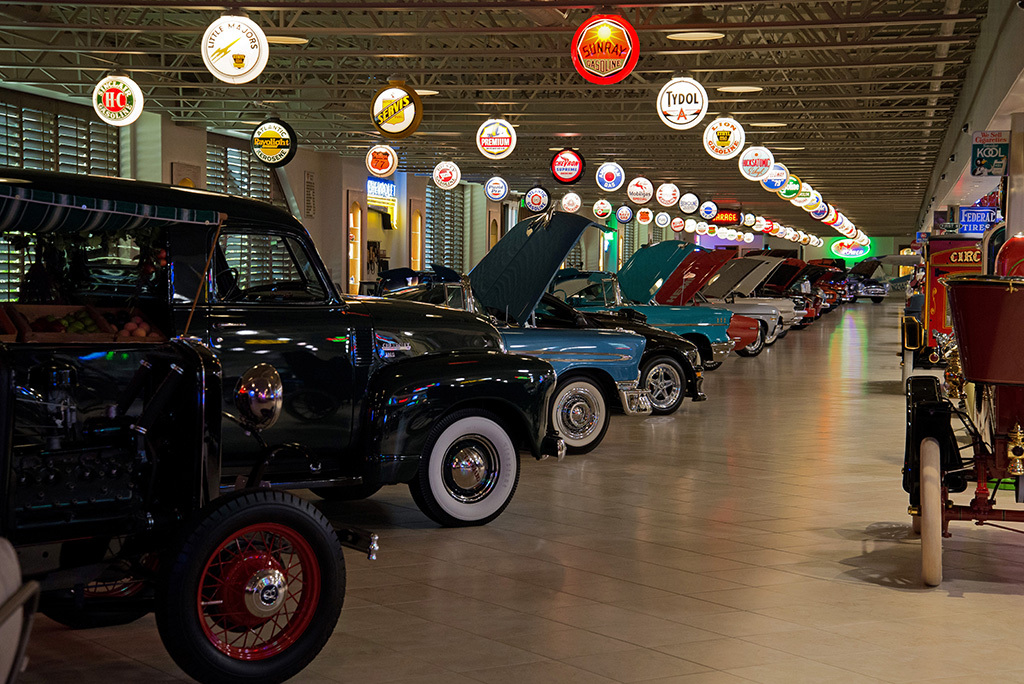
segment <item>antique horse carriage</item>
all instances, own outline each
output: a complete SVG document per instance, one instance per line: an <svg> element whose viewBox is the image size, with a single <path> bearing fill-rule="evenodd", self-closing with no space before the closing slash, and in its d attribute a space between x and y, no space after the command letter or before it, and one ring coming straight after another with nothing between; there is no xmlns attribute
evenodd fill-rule
<svg viewBox="0 0 1024 684"><path fill-rule="evenodd" d="M1019 235L1005 242L995 259L994 274L962 274L944 279L956 342L947 353L945 393L935 376L911 376L907 386L908 419L903 484L910 497L910 511L922 540L922 580L933 587L942 582L942 539L949 536L949 522L968 519L981 526L1005 522L1024 522L1024 508L997 507L997 494L1012 491L1016 503L1024 503L1024 356L1020 355L1019 335L1024 323L1024 236ZM964 492L974 483L974 497L967 503L953 503L949 494ZM962 447L953 426L961 426L968 439Z"/></svg>

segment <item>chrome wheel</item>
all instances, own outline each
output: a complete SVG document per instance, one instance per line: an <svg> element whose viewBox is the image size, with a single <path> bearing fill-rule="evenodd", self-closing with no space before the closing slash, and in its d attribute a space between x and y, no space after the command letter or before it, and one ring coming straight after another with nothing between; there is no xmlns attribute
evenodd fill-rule
<svg viewBox="0 0 1024 684"><path fill-rule="evenodd" d="M583 453L591 450L599 444L604 435L610 418L604 396L599 387L587 378L577 377L563 380L556 389L552 410L552 423L564 440L569 451L575 453Z"/></svg>
<svg viewBox="0 0 1024 684"><path fill-rule="evenodd" d="M667 357L662 356L652 360L642 371L641 386L650 393L652 406L655 413L663 414L672 413L681 405L684 391L684 378L680 367L675 361Z"/></svg>
<svg viewBox="0 0 1024 684"><path fill-rule="evenodd" d="M493 444L481 435L471 434L462 438L451 446L445 456L442 477L446 488L450 496L463 503L473 503L483 499L492 491L500 473L500 460Z"/></svg>

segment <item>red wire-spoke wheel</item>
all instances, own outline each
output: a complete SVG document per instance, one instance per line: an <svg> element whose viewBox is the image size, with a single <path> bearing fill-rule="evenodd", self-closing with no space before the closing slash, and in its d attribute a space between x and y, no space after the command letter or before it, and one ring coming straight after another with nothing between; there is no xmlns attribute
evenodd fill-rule
<svg viewBox="0 0 1024 684"><path fill-rule="evenodd" d="M308 502L280 491L260 490L237 493L216 499L205 509L193 529L169 560L169 569L157 591L157 627L170 655L185 672L198 681L222 684L259 681L281 681L297 674L317 655L331 635L339 617L344 595L345 571L338 536L326 518Z"/></svg>
<svg viewBox="0 0 1024 684"><path fill-rule="evenodd" d="M202 573L197 599L197 609L206 636L218 650L236 660L263 660L289 648L309 626L320 597L321 581L318 564L313 550L303 537L288 527L274 523L263 523L245 527L224 541L210 559Z"/></svg>

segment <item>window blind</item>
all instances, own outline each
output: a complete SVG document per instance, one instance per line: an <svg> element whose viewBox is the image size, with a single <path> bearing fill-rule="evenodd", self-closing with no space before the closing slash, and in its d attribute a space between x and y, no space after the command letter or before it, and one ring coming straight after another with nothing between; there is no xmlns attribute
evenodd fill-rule
<svg viewBox="0 0 1024 684"><path fill-rule="evenodd" d="M461 187L447 192L428 184L426 196L426 214L424 230L425 257L424 264L440 264L460 272L464 270L463 258L464 208L464 199Z"/></svg>

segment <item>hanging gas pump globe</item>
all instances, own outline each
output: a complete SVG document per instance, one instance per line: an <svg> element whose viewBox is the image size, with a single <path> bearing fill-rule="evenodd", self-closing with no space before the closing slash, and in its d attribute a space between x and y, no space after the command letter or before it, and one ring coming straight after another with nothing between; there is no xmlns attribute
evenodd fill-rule
<svg viewBox="0 0 1024 684"><path fill-rule="evenodd" d="M594 15L582 23L574 34L571 47L571 55L576 71L589 82L601 85L613 84L622 80L632 72L639 58L639 41L636 31L627 20L618 15Z"/></svg>

